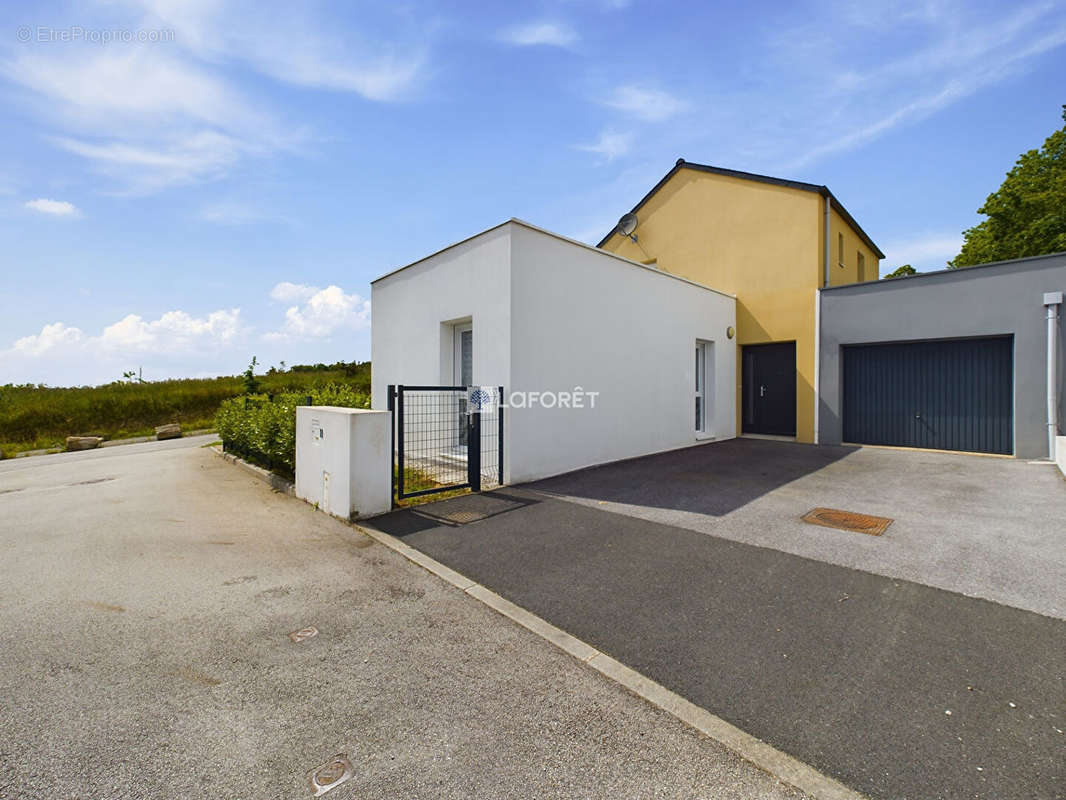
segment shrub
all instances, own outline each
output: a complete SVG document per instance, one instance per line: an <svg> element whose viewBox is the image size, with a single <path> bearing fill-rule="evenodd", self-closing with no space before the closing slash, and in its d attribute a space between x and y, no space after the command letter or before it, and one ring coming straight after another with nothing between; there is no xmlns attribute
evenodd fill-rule
<svg viewBox="0 0 1066 800"><path fill-rule="evenodd" d="M150 382L115 382L108 385L59 388L37 385L0 385L0 457L9 457L22 450L60 446L68 435L97 435L114 438L152 434L154 426L172 422L181 423L186 430L209 427L224 400L243 394L242 376L223 376L209 379L180 379ZM317 386L340 382L363 396L370 392L370 362L339 362L323 370L283 371L253 376L260 384L259 392L279 394L290 392L298 394L301 400Z"/></svg>
<svg viewBox="0 0 1066 800"><path fill-rule="evenodd" d="M232 398L223 402L215 418L217 429L225 450L237 453L252 461L291 478L295 473L295 442L296 406L306 404L307 395L311 396L313 404L360 408L369 408L369 396L347 385L332 383L314 387L303 393L289 393L277 395L254 395Z"/></svg>

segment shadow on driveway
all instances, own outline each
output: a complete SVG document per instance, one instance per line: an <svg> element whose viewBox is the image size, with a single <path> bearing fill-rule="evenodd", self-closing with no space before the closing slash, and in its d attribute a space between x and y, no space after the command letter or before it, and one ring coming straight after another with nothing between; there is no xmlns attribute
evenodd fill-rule
<svg viewBox="0 0 1066 800"><path fill-rule="evenodd" d="M590 468L528 484L529 488L583 498L691 512L714 516L723 516L783 486L845 458L860 448L839 446L817 446L751 439L732 439Z"/></svg>

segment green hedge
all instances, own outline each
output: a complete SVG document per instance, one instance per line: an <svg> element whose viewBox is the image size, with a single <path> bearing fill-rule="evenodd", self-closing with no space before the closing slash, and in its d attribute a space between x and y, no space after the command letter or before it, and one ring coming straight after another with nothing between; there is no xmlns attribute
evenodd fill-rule
<svg viewBox="0 0 1066 800"><path fill-rule="evenodd" d="M215 418L216 427L225 449L274 471L292 477L295 472L295 440L296 406L305 405L309 394L314 405L326 405L359 408L369 408L369 396L346 385L336 383L313 388L304 393L289 393L277 395L255 395L232 398L223 402Z"/></svg>

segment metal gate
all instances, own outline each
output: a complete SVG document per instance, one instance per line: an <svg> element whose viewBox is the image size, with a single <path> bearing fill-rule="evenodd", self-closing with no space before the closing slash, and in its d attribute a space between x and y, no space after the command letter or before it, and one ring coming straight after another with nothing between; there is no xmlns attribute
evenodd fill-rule
<svg viewBox="0 0 1066 800"><path fill-rule="evenodd" d="M468 487L475 492L503 484L504 411L502 405L504 387L426 386L389 385L388 390L388 407L393 417L393 495L398 500Z"/></svg>

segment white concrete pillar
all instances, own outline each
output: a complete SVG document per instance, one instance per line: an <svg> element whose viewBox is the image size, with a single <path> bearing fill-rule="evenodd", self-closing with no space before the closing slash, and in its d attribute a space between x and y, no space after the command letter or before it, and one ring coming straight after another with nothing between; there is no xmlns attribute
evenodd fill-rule
<svg viewBox="0 0 1066 800"><path fill-rule="evenodd" d="M296 495L330 514L346 520L364 518L387 512L391 507L391 412L327 406L302 406L297 408L296 443Z"/></svg>

